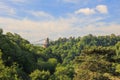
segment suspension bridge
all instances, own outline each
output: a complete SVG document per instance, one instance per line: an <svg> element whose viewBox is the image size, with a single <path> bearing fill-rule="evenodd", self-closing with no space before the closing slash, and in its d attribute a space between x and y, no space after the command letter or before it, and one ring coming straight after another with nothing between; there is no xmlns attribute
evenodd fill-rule
<svg viewBox="0 0 120 80"><path fill-rule="evenodd" d="M40 45L44 47L45 48L46 48L50 45L49 44L50 39L49 38L46 38L42 39L32 42L34 45Z"/></svg>

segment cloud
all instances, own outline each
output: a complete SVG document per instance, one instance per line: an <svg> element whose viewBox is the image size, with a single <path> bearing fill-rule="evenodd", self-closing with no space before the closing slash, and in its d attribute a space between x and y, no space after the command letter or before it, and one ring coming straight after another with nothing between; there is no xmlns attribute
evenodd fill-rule
<svg viewBox="0 0 120 80"><path fill-rule="evenodd" d="M32 4L34 3L32 1L34 0L7 0L11 3L9 4L16 5L18 7L22 8L22 7L27 5L31 3ZM24 8L25 10L25 7Z"/></svg>
<svg viewBox="0 0 120 80"><path fill-rule="evenodd" d="M38 40L42 38L48 37L49 36L53 38L57 37L58 36L63 35L63 33L70 29L71 29L70 26L71 25L67 23L70 23L70 21L64 20L63 22L63 19L51 21L34 21L26 19L20 20L8 18L0 18L0 25L5 31L6 32L13 32L18 33L24 37L25 38L29 40L34 40L32 41L37 40Z"/></svg>
<svg viewBox="0 0 120 80"><path fill-rule="evenodd" d="M62 0L65 2L74 3L78 3L80 1L78 0Z"/></svg>
<svg viewBox="0 0 120 80"><path fill-rule="evenodd" d="M108 10L106 5L98 5L97 7L96 5L96 10L100 12L101 13L105 14L108 13Z"/></svg>
<svg viewBox="0 0 120 80"><path fill-rule="evenodd" d="M4 3L0 2L0 14L5 15L12 15L16 14L16 13L15 9L9 6Z"/></svg>
<svg viewBox="0 0 120 80"><path fill-rule="evenodd" d="M95 10L94 9L86 8L82 8L84 9L80 9L76 11L75 10L75 14L79 14L82 13L86 15L95 14Z"/></svg>
<svg viewBox="0 0 120 80"><path fill-rule="evenodd" d="M35 21L27 19L23 18L25 19L19 20L18 19L8 18L0 17L0 28L3 28L4 30L4 32L11 32L20 34L20 35L26 39L30 40L31 42L35 41L48 37L51 39L56 39L60 37L61 37L80 36L86 35L92 33L90 34L99 35L109 34L113 33L116 34L120 34L120 24L112 23L107 24L102 22L100 22L100 21L105 18L97 17L96 18L90 17L79 17L73 16L69 16L66 18L62 17L60 18L54 19L47 21ZM90 20L90 22L87 21Z"/></svg>
<svg viewBox="0 0 120 80"><path fill-rule="evenodd" d="M19 20L19 19L0 17L0 28L3 28L5 32L11 32L20 34L23 37L31 41L31 42L42 39L43 38L50 37L52 39L56 39L60 37L80 36L82 35L91 34L89 33L98 35L101 34L112 34L110 33L120 34L119 29L120 31L120 24L110 23L111 24L99 23L105 18L98 16L100 17L89 16L85 16L81 17L77 15L74 15L77 14L82 14L80 13L87 15L95 14L98 13L102 13L96 8L102 6L100 5L99 5L94 8L83 8L76 11L75 11L75 14L74 14L72 14L66 17L62 17L56 18L50 14L43 11L28 11L27 14L30 14L34 16L35 17L42 18L42 20L36 20L37 21L31 20L26 18L22 19ZM49 18L49 20L43 20L45 18ZM91 21L88 21L89 20Z"/></svg>
<svg viewBox="0 0 120 80"><path fill-rule="evenodd" d="M10 0L11 2L16 3L23 3L27 1L28 0Z"/></svg>
<svg viewBox="0 0 120 80"><path fill-rule="evenodd" d="M82 8L78 10L75 11L75 14L82 14L80 13L87 15L95 14L99 12L100 13L104 14L108 13L108 10L106 5L97 5L96 8Z"/></svg>
<svg viewBox="0 0 120 80"><path fill-rule="evenodd" d="M36 17L43 17L46 18L44 17L49 18L53 18L53 16L43 11L28 11L29 14L31 14Z"/></svg>
<svg viewBox="0 0 120 80"><path fill-rule="evenodd" d="M90 25L87 26L83 28L86 32L88 34L89 33L97 35L105 35L114 33L115 34L119 35L120 34L119 29L120 31L120 24L113 23L109 24L101 23L98 22L98 23Z"/></svg>

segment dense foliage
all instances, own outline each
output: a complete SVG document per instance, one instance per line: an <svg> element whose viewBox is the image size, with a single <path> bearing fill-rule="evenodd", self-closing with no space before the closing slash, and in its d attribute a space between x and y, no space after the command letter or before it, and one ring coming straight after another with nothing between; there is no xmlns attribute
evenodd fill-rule
<svg viewBox="0 0 120 80"><path fill-rule="evenodd" d="M117 36L113 34L105 36L94 36L90 34L86 36L82 37L74 38L75 37L65 38L59 38L58 40L54 41L50 41L49 47L45 48L41 47L42 46L37 46L24 39L19 35L17 34L13 34L9 32L3 35L3 31L4 30L0 29L0 80L120 80L120 36Z"/></svg>

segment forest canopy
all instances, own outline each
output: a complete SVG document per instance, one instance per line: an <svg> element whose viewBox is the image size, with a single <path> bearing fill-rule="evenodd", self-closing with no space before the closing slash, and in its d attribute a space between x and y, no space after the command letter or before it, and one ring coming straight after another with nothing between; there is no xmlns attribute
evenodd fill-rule
<svg viewBox="0 0 120 80"><path fill-rule="evenodd" d="M81 37L76 37L78 38L73 37L65 38L60 38L54 41L49 41L49 47L45 48L41 46L32 44L27 40L21 37L19 34L8 32L5 34L3 34L3 30L1 28L0 31L0 80L120 80L120 36L118 35L113 34L104 36L95 36L91 34Z"/></svg>

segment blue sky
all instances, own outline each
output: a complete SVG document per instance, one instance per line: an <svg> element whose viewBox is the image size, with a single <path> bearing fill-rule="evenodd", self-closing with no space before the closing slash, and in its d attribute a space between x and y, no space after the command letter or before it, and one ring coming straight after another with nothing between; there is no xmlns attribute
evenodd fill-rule
<svg viewBox="0 0 120 80"><path fill-rule="evenodd" d="M5 33L8 32L17 33L21 35L23 37L31 41L35 41L40 39L48 37L52 39L56 39L60 37L66 37L75 36L75 37L79 36L83 36L88 34L99 35L106 35L114 33L115 34L119 35L120 33L120 0L0 0L0 28L4 28L3 29Z"/></svg>

